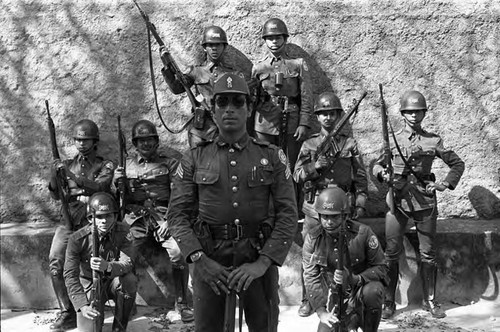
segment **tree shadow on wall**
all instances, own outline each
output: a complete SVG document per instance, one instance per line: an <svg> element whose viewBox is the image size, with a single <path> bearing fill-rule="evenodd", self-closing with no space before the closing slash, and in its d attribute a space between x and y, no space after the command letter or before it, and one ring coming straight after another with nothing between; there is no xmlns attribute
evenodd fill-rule
<svg viewBox="0 0 500 332"><path fill-rule="evenodd" d="M481 186L473 186L468 194L468 197L473 207L476 211L478 216L483 219L487 219L488 220L496 218L500 218L500 199L493 193L487 189Z"/></svg>

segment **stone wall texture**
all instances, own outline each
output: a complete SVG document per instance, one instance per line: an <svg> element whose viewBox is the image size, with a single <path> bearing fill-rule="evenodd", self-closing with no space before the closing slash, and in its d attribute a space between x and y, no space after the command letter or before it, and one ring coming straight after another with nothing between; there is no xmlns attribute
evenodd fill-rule
<svg viewBox="0 0 500 332"><path fill-rule="evenodd" d="M225 28L232 47L230 51L246 69L264 54L261 27L270 17L278 17L288 23L290 50L306 57L313 72L315 94L330 90L337 91L345 107L365 89L369 93L352 125L354 136L359 142L367 169L371 167L381 145L381 135L378 84L383 83L391 120L395 127L401 126L398 108L399 97L407 89L417 89L426 96L430 108L423 126L443 136L446 145L456 151L466 162L466 170L458 189L439 194L439 208L442 217L492 217L499 212L500 110L500 2L494 0L304 1L211 1L141 0L141 4L183 70L202 59L201 36L204 27L214 24ZM46 122L44 99L49 101L57 132L60 152L63 158L70 158L77 152L72 145L71 126L82 117L97 121L101 129L100 154L116 160L118 147L116 115L120 115L128 136L128 148L132 149L130 129L134 122L144 118L157 123L163 145L183 151L187 148L186 133L173 135L162 127L155 109L149 71L147 34L144 22L131 0L91 1L5 0L0 3L0 60L1 202L0 215L2 222L46 221L56 219L59 205L49 199L47 185L52 159ZM170 127L178 128L188 119L190 112L188 98L171 94L161 77L157 43L152 42L153 64L161 113ZM386 188L370 177L370 216L382 216L386 208L383 201ZM434 168L438 179L445 176L448 167L438 160Z"/></svg>

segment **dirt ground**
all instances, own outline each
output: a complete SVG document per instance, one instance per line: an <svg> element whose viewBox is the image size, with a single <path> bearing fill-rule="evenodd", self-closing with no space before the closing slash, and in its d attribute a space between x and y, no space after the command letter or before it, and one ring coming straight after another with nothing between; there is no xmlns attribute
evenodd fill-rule
<svg viewBox="0 0 500 332"><path fill-rule="evenodd" d="M390 331L413 332L421 331L430 332L452 331L457 332L500 332L500 303L496 301L481 301L477 303L465 306L459 306L451 305L445 306L447 317L443 319L434 319L427 313L416 307L411 308L398 309L394 318L380 323L379 331ZM179 315L175 312L156 307L144 307L140 306L137 313L130 322L127 331L132 332L146 331L159 332L189 332L194 331L194 324L182 324ZM35 311L31 310L26 311L2 309L1 314L1 331L5 332L30 331L44 332L49 330L49 325L56 317L58 311L54 310ZM318 319L316 314L306 318L302 318L297 315L298 306L281 306L279 332L292 331L313 332L317 329ZM112 314L111 310L107 310L105 324L103 332L111 332ZM244 325L243 332L249 332Z"/></svg>

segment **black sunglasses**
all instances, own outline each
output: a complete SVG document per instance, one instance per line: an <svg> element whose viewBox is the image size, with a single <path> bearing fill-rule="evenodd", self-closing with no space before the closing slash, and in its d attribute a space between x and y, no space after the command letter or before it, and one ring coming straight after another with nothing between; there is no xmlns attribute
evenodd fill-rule
<svg viewBox="0 0 500 332"><path fill-rule="evenodd" d="M217 96L215 100L216 105L221 108L226 107L231 103L234 106L238 108L243 107L241 106L245 105L246 99L244 95L239 95L231 97L225 96Z"/></svg>

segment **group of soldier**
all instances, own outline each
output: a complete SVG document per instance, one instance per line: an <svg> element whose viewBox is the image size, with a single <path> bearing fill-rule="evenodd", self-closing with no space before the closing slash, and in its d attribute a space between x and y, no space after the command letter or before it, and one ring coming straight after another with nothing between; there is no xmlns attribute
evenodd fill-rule
<svg viewBox="0 0 500 332"><path fill-rule="evenodd" d="M364 215L368 194L367 175L355 140L347 129L332 134L343 113L340 99L332 92L321 93L314 103L309 69L304 59L291 57L287 52L288 29L283 21L274 17L264 24L262 35L269 53L253 66L251 78L246 78L224 58L228 42L224 30L216 26L206 28L201 42L206 54L206 61L183 75L183 85L177 73L173 72L164 48L160 49L163 76L172 93L179 94L194 86L198 100L204 100L207 106L188 128L190 149L182 155L160 153L156 124L142 119L132 127L132 142L136 151L121 167L97 155L98 126L89 119L80 120L74 127L73 136L78 153L73 159L54 162L49 191L55 199L61 198L57 175L64 169L69 203L69 218L57 227L50 253L50 272L62 314L50 328L57 332L77 327L89 332L102 317L102 305L108 297L115 301L113 331L125 331L134 306L137 289L133 263L148 244L154 243L166 249L171 261L178 310L184 322L195 321L195 331L228 331L234 328L234 300L239 297L239 306L250 331L277 331L279 311L278 266L282 265L292 244L298 225L299 213L303 213L303 292L299 315L308 316L316 312L320 320L318 331L349 330L377 331L381 317L389 318L395 313L395 292L398 280L398 263L407 222L414 219L417 228L423 285L423 308L439 319L446 315L436 300L436 191L455 188L464 170L464 164L454 152L445 148L441 138L422 129L421 123L427 112L426 99L418 91L409 91L402 96L400 110L406 126L393 135L391 166L383 155L374 165L373 174L382 182L386 182L394 189L387 198L396 206L387 213L385 253L372 229L356 220ZM93 286L93 272L102 275L101 291L105 299L96 308L88 294ZM444 181L436 181L431 171L432 163L437 156L451 168ZM193 310L188 305L187 298L189 274L192 278ZM320 133L311 133L314 120L320 122ZM98 256L93 249L95 231L99 240ZM301 195L305 183L309 183L307 195ZM318 146L326 147L327 153L318 153ZM126 193L118 200L117 190Z"/></svg>

